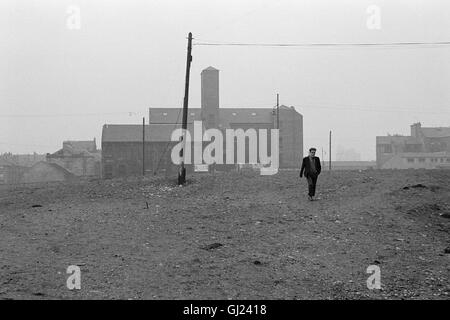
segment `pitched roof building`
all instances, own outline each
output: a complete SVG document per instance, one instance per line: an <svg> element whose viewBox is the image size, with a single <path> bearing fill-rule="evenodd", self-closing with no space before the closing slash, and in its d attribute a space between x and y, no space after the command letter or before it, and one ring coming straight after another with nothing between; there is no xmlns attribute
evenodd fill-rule
<svg viewBox="0 0 450 320"><path fill-rule="evenodd" d="M420 122L411 125L411 136L394 135L390 136L376 136L376 146L377 168L396 168L400 169L409 168L425 168L429 169L450 167L450 127L422 127Z"/></svg>
<svg viewBox="0 0 450 320"><path fill-rule="evenodd" d="M66 169L56 163L52 163L44 161L40 161L31 167L27 169L23 175L21 182L26 183L45 182L68 181L72 181L77 178L75 175Z"/></svg>
<svg viewBox="0 0 450 320"><path fill-rule="evenodd" d="M97 148L95 138L90 141L64 141L61 149L51 154L47 154L46 159L47 162L57 164L77 176L100 176L101 153Z"/></svg>

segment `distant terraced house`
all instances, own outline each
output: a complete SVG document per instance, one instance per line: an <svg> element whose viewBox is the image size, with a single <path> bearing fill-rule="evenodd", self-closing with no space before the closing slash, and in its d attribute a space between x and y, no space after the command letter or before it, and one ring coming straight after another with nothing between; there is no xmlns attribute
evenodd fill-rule
<svg viewBox="0 0 450 320"><path fill-rule="evenodd" d="M79 177L88 176L100 176L101 164L101 151L97 149L95 137L92 141L63 141L63 148L51 154L47 154L46 159L47 162L58 165L65 169L74 175Z"/></svg>
<svg viewBox="0 0 450 320"><path fill-rule="evenodd" d="M40 161L32 166L32 167L27 169L22 176L21 183L38 183L45 182L68 181L72 181L76 180L76 176L70 172L66 169L57 164L44 161Z"/></svg>
<svg viewBox="0 0 450 320"><path fill-rule="evenodd" d="M11 184L20 183L24 172L27 170L27 167L18 165L15 163L9 160L2 157L0 157L0 184Z"/></svg>
<svg viewBox="0 0 450 320"><path fill-rule="evenodd" d="M420 169L418 168L429 169L450 168L450 127L422 127L420 122L411 125L411 136L406 136L398 135L376 136L376 154L377 168L382 169L406 169L411 168Z"/></svg>
<svg viewBox="0 0 450 320"><path fill-rule="evenodd" d="M45 159L45 155L36 153L32 154L19 154L5 153L0 156L0 184L16 184L22 182L24 173L31 167L37 163Z"/></svg>

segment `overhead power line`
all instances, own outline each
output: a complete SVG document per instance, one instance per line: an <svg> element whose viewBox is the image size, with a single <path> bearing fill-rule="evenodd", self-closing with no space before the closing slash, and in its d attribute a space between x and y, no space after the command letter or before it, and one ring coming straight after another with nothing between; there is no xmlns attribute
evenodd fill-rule
<svg viewBox="0 0 450 320"><path fill-rule="evenodd" d="M428 106L421 110L417 109L409 108L401 108L385 106L360 106L350 105L346 106L334 105L327 105L317 104L301 103L295 104L295 103L291 104L298 108L325 109L329 109L338 111L345 110L353 110L367 112L377 112L381 113L386 112L392 112L397 113L401 112L418 113L426 113L435 114L450 113L450 107L446 110L422 110L428 108L431 109L436 108L436 106ZM266 108L269 109L277 107L272 105L266 104L254 104L256 105L236 106L221 106L221 109L246 108Z"/></svg>
<svg viewBox="0 0 450 320"><path fill-rule="evenodd" d="M437 107L429 106L421 110L410 108L401 108L384 106L382 107L378 106L368 107L348 105L350 106L326 105L318 105L305 103L296 104L296 106L300 108L325 109L329 109L338 111L343 110L353 110L367 112L377 112L381 113L386 112L390 113L407 112L431 114L435 114L450 113L450 109L444 110L425 110L428 109L433 109ZM117 113L109 113L87 114L45 114L39 115L35 114L27 115L16 115L12 114L6 115L0 115L0 118L25 118L29 117L33 118L36 117L40 118L53 117L72 117L95 115L122 114L129 114L132 112L119 112ZM232 106L222 106L221 109L238 108L274 108L272 105L258 103L253 105L239 106L234 105ZM178 118L175 124L178 125ZM173 108L167 106L165 108Z"/></svg>
<svg viewBox="0 0 450 320"><path fill-rule="evenodd" d="M94 116L115 115L126 114L130 116L134 115L138 115L142 113L142 111L125 111L127 112L121 111L123 112L119 112L97 113L84 113L62 114L0 114L0 118L38 118L59 117L75 117Z"/></svg>
<svg viewBox="0 0 450 320"><path fill-rule="evenodd" d="M433 114L450 113L450 109L446 110L442 110L432 111L412 109L402 108L400 108L378 109L378 107L368 108L364 108L356 106L350 106L346 107L334 106L314 105L306 104L302 104L297 107L304 108L311 108L315 109L317 108L322 109L345 110L367 111L368 112L403 112Z"/></svg>
<svg viewBox="0 0 450 320"><path fill-rule="evenodd" d="M259 47L326 47L405 47L405 46L409 47L444 46L450 46L450 41L424 42L397 42L375 43L250 43L230 42L210 41L202 40L198 39L199 42L194 42L193 45L198 46L236 46Z"/></svg>

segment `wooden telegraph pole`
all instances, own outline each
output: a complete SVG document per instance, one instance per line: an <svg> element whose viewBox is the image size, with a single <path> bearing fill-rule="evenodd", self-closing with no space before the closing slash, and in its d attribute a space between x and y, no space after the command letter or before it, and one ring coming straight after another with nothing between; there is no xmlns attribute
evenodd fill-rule
<svg viewBox="0 0 450 320"><path fill-rule="evenodd" d="M183 109L182 128L183 132L182 141L182 148L180 154L181 158L181 162L178 174L178 185L185 185L186 181L185 154L186 141L187 119L188 107L189 85L190 69L192 58L191 52L192 50L192 34L191 31L188 35L187 59L186 66L185 89L183 105Z"/></svg>
<svg viewBox="0 0 450 320"><path fill-rule="evenodd" d="M329 136L329 171L331 171L331 135L332 133L330 129Z"/></svg>
<svg viewBox="0 0 450 320"><path fill-rule="evenodd" d="M324 158L324 151L322 146L321 150L322 148L321 152L322 150L322 167L325 167Z"/></svg>
<svg viewBox="0 0 450 320"><path fill-rule="evenodd" d="M142 128L142 175L145 176L145 117L143 117Z"/></svg>
<svg viewBox="0 0 450 320"><path fill-rule="evenodd" d="M281 128L279 126L279 95L277 92L277 129Z"/></svg>

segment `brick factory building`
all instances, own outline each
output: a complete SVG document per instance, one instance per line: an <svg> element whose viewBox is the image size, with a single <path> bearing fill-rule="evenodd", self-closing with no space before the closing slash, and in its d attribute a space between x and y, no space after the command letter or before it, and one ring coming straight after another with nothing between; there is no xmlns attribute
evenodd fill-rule
<svg viewBox="0 0 450 320"><path fill-rule="evenodd" d="M281 168L298 168L303 154L303 117L294 107L280 106L278 113L276 108L220 108L219 97L219 70L209 66L201 72L201 108L188 108L188 129L193 137L192 129L195 121L201 121L203 130L208 129L218 129L223 132L227 129L256 129L268 129L268 139L270 143L270 129L276 129L279 122L279 163ZM102 162L103 174L104 178L142 173L142 125L104 125L102 139ZM171 142L171 135L174 129L181 127L182 117L182 108L149 108L149 123L145 127L145 168L150 172L157 172L163 169L167 172L173 172L174 168L170 157L172 147L178 142ZM216 165L216 169L230 169L229 165ZM247 140L246 155L246 163L248 159L248 142ZM271 147L269 143L268 149L270 154Z"/></svg>
<svg viewBox="0 0 450 320"><path fill-rule="evenodd" d="M170 141L171 135L174 130L182 125L145 125L145 146L143 151L143 125L114 125L104 124L102 132L102 174L103 178L123 177L133 175L141 175L144 169L147 174L151 174L163 172L167 174L175 174L178 167L171 162L171 149L179 142L174 142ZM192 126L188 126L188 130L192 132Z"/></svg>

